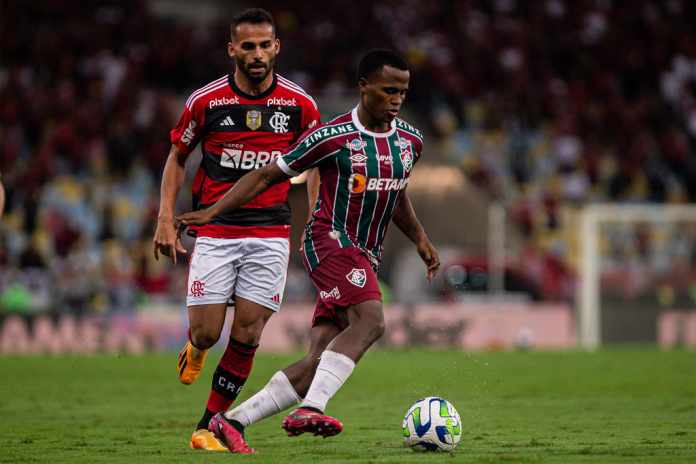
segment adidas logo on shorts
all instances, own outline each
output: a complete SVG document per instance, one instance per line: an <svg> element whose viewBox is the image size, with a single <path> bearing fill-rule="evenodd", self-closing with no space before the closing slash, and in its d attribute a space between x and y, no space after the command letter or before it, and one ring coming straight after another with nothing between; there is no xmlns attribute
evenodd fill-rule
<svg viewBox="0 0 696 464"><path fill-rule="evenodd" d="M228 116L218 125L221 126L234 126L235 124L233 120L230 116Z"/></svg>

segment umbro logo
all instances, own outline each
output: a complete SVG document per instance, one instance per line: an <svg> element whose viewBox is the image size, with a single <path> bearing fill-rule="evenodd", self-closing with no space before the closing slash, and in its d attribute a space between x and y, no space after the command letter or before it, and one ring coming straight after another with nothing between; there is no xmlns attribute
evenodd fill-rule
<svg viewBox="0 0 696 464"><path fill-rule="evenodd" d="M231 116L227 116L219 125L220 126L234 126L235 124Z"/></svg>
<svg viewBox="0 0 696 464"><path fill-rule="evenodd" d="M349 157L355 166L357 164L364 165L368 157L365 155L359 152L355 153L354 153Z"/></svg>

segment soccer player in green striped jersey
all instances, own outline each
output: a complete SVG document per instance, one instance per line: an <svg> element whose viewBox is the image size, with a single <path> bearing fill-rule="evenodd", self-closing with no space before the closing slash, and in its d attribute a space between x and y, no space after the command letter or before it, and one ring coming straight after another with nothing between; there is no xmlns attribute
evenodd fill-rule
<svg viewBox="0 0 696 464"><path fill-rule="evenodd" d="M290 436L308 432L326 437L340 433L343 427L340 421L323 413L329 400L339 390L367 349L384 333L384 319L376 272L381 259L382 245L388 226L392 221L414 243L426 267L426 278L432 279L440 264L437 252L417 218L406 191L410 175L422 152L423 140L421 132L397 117L408 91L410 76L407 64L400 56L390 50L373 50L361 58L358 71L360 102L354 109L307 133L285 154L274 163L246 175L219 201L207 209L181 215L177 218L186 225L208 224L218 214L241 207L271 185L315 167L319 169L319 195L311 218L305 228L305 237L302 249L305 265L318 293L312 325L310 349L303 359L276 373L262 390L231 411L216 415L210 423L210 429L234 452L253 452L243 440L244 427L301 402L300 406L284 419L282 426Z"/></svg>

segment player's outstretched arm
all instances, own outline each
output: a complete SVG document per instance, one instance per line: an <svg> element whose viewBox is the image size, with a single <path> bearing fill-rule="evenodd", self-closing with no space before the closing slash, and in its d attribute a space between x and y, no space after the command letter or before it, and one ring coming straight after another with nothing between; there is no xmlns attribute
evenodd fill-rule
<svg viewBox="0 0 696 464"><path fill-rule="evenodd" d="M430 241L425 231L417 217L414 209L406 191L403 191L400 195L393 215L392 220L403 233L416 245L418 253L426 265L427 269L426 277L430 282L437 272L440 266L439 256L437 251Z"/></svg>
<svg viewBox="0 0 696 464"><path fill-rule="evenodd" d="M283 181L290 177L280 169L276 163L271 163L258 170L254 170L245 175L219 200L214 204L207 208L197 211L185 213L177 216L176 219L186 225L202 225L211 222L214 217L225 212L236 209L247 203L266 190L273 185Z"/></svg>

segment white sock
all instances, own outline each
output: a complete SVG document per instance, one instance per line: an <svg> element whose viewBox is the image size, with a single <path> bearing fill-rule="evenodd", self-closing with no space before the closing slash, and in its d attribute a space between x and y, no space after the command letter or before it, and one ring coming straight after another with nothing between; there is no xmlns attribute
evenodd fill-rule
<svg viewBox="0 0 696 464"><path fill-rule="evenodd" d="M324 411L328 402L342 386L351 374L355 366L355 362L344 354L327 350L322 353L321 358L314 377L310 386L308 392L300 406L309 406Z"/></svg>
<svg viewBox="0 0 696 464"><path fill-rule="evenodd" d="M236 420L246 427L263 419L271 416L289 407L298 403L301 399L283 371L279 371L274 374L266 385L258 392L235 408L225 413L225 417Z"/></svg>

